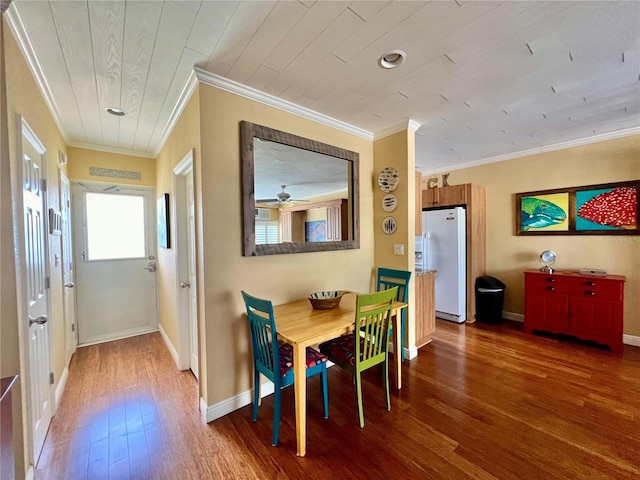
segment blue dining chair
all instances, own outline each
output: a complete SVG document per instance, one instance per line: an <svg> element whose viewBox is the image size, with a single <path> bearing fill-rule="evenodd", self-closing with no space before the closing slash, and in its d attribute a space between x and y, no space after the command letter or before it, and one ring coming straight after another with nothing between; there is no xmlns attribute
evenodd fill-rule
<svg viewBox="0 0 640 480"><path fill-rule="evenodd" d="M281 409L281 390L294 383L293 358L293 349L290 344L278 341L272 302L252 296L243 291L242 292L249 322L254 362L254 387L252 421L257 421L260 396L260 373L274 383L274 409L272 443L275 447L278 443ZM313 348L307 347L306 352L306 378L321 373L321 390L323 402L324 417L328 419L328 389L326 363L327 357Z"/></svg>
<svg viewBox="0 0 640 480"><path fill-rule="evenodd" d="M407 303L408 299L408 287L411 276L411 272L380 267L378 269L376 290L380 291L389 289L393 287L398 287L397 294L395 300L400 302ZM401 339L400 352L397 358L404 360L405 331L406 327L406 308L403 308L401 315Z"/></svg>

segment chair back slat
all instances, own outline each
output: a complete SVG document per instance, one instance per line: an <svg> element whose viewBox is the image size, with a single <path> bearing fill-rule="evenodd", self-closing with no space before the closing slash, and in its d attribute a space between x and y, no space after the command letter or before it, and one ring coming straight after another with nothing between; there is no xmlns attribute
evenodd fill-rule
<svg viewBox="0 0 640 480"><path fill-rule="evenodd" d="M397 295L395 300L406 303L408 299L408 286L411 276L411 272L407 271L384 268L378 268L377 286L376 290L380 291L382 290L386 290L393 287L398 287Z"/></svg>
<svg viewBox="0 0 640 480"><path fill-rule="evenodd" d="M354 331L355 339L355 358L363 362L369 360L373 360L380 355L386 355L388 345L388 341L392 304L397 294L397 286L383 291L370 294L358 295L356 302L356 327L361 326Z"/></svg>
<svg viewBox="0 0 640 480"><path fill-rule="evenodd" d="M266 374L268 372L275 376L275 372L279 369L279 358L277 336L273 307L271 301L266 300L254 297L242 291L250 327L252 346L254 358L259 370Z"/></svg>

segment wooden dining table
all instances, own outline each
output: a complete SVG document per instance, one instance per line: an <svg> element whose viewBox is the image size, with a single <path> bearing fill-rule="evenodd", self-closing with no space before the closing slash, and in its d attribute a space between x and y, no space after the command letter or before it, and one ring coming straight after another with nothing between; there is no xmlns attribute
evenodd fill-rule
<svg viewBox="0 0 640 480"><path fill-rule="evenodd" d="M338 307L325 310L314 310L307 298L284 304L274 306L274 312L278 336L293 346L293 357L297 451L297 456L305 456L306 452L306 378L305 371L306 347L311 346L353 331L355 322L356 302L357 292L348 292L343 297ZM395 362L396 368L396 388L401 389L401 359L398 354L401 344L400 338L401 332L401 310L407 307L406 303L394 301L392 309L393 334L393 345L396 356Z"/></svg>

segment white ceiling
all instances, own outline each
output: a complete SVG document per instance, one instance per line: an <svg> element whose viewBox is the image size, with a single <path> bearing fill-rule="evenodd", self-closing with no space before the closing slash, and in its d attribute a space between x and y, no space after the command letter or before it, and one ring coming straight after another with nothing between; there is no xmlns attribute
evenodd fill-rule
<svg viewBox="0 0 640 480"><path fill-rule="evenodd" d="M279 1L275 2L149 1L47 1L14 0L8 11L9 20L68 144L155 156L165 140L195 65L214 74L348 124L377 139L410 120L420 125L416 137L416 167L423 172L435 172L593 137L607 138L640 131L640 2L556 1L525 2L409 1ZM399 48L407 53L406 62L395 70L383 70L377 63L382 53ZM122 107L129 115L119 118L105 113L106 106Z"/></svg>

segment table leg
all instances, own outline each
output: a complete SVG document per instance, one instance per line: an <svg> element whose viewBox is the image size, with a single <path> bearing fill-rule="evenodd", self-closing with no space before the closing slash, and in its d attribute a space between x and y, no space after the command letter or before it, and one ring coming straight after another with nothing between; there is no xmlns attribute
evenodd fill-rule
<svg viewBox="0 0 640 480"><path fill-rule="evenodd" d="M297 455L303 457L306 453L306 364L306 347L298 344L294 344L293 358L294 378L295 400L296 433L297 443Z"/></svg>
<svg viewBox="0 0 640 480"><path fill-rule="evenodd" d="M393 341L396 370L396 385L398 390L401 389L401 368L402 358L403 352L401 351L402 347L401 339L402 331L401 333L402 318L401 311L397 310L393 316L393 330L394 334L393 337Z"/></svg>

